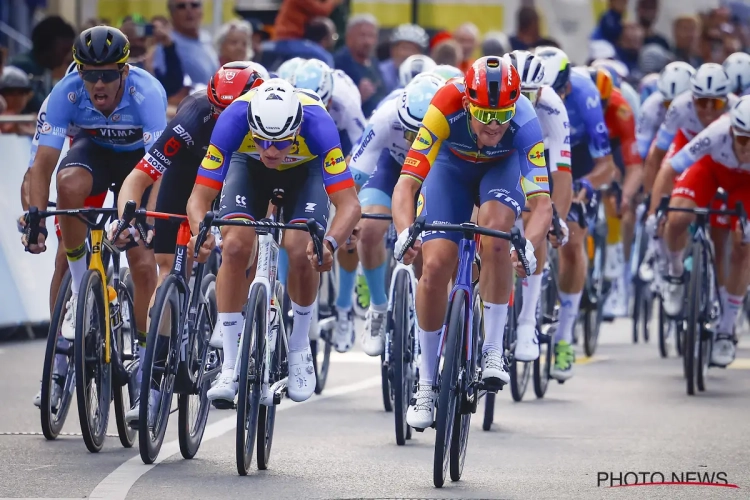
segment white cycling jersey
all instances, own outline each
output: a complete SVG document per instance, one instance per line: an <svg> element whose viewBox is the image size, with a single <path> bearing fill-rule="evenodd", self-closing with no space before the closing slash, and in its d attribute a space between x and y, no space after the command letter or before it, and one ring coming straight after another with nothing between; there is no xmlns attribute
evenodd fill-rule
<svg viewBox="0 0 750 500"><path fill-rule="evenodd" d="M652 143L665 117L667 110L664 104L664 99L662 94L657 90L652 94L643 102L636 119L636 138L638 150L641 157L645 159Z"/></svg>
<svg viewBox="0 0 750 500"><path fill-rule="evenodd" d="M619 90L630 106L635 116L637 116L641 105L640 96L636 90L626 81L622 81Z"/></svg>
<svg viewBox="0 0 750 500"><path fill-rule="evenodd" d="M363 185L373 172L382 153L387 150L395 162L402 166L411 145L405 138L404 133L405 129L398 116L398 109L401 99L394 98L383 103L373 114L369 121L360 141L355 145L349 165L352 174L357 185ZM400 94L406 92L401 88Z"/></svg>
<svg viewBox="0 0 750 500"><path fill-rule="evenodd" d="M693 100L693 96L691 92L687 91L676 97L672 102L661 125L657 134L656 145L659 149L666 151L669 147L677 133L681 132L689 141L705 128L699 119L695 110ZM737 102L738 98L733 94L729 94L728 97L727 109L729 109Z"/></svg>
<svg viewBox="0 0 750 500"><path fill-rule="evenodd" d="M49 95L44 101L38 113L37 118L36 131L32 139L29 162L28 167L30 168L34 161L38 148L41 131L46 122L47 107L49 98ZM69 123L67 133L68 138L71 138L76 135L79 129L75 126Z"/></svg>
<svg viewBox="0 0 750 500"><path fill-rule="evenodd" d="M750 164L740 164L733 150L733 140L730 131L732 125L729 114L724 114L698 134L669 161L675 172L681 173L702 158L708 155L717 163L734 170L750 171Z"/></svg>
<svg viewBox="0 0 750 500"><path fill-rule="evenodd" d="M544 145L549 155L547 159L550 173L560 170L571 171L571 155L569 133L569 121L567 111L564 103L558 94L549 86L544 86L540 88L535 107L544 138Z"/></svg>
<svg viewBox="0 0 750 500"><path fill-rule="evenodd" d="M361 137L364 130L366 121L361 110L361 96L357 87L348 75L340 70L334 70L333 75L333 92L329 112L339 130L346 132L352 146L358 142Z"/></svg>

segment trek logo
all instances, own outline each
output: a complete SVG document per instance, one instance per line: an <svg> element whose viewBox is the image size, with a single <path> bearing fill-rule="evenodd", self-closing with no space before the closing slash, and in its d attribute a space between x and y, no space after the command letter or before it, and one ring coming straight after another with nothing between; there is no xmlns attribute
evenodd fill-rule
<svg viewBox="0 0 750 500"><path fill-rule="evenodd" d="M246 197L244 196L236 195L235 202L236 206L241 207L246 207Z"/></svg>
<svg viewBox="0 0 750 500"><path fill-rule="evenodd" d="M450 124L452 124L464 117L465 117L466 113L465 109L454 116L450 117L449 120Z"/></svg>
<svg viewBox="0 0 750 500"><path fill-rule="evenodd" d="M192 137L182 126L178 124L177 126L173 127L173 131L178 134L181 139L185 141L185 142L189 147L195 144Z"/></svg>
<svg viewBox="0 0 750 500"><path fill-rule="evenodd" d="M517 202L511 197L499 191L495 196L495 197L508 206L516 211L517 217L521 212L521 208L518 202Z"/></svg>

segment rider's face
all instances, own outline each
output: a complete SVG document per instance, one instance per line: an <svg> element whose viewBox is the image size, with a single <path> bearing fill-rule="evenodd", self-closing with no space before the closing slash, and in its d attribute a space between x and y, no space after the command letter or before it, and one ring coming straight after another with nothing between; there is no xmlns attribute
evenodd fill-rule
<svg viewBox="0 0 750 500"><path fill-rule="evenodd" d="M119 90L121 92L122 82L127 76L129 72L129 66L125 65L122 71L116 63L104 66L89 66L85 65L79 69L79 74L84 81L84 85L95 108L100 111L104 112L114 110L117 104Z"/></svg>
<svg viewBox="0 0 750 500"><path fill-rule="evenodd" d="M270 169L277 169L283 162L289 152L291 151L293 144L283 148L279 149L273 144L267 148L263 148L256 143L256 147L260 155L262 161L265 166Z"/></svg>
<svg viewBox="0 0 750 500"><path fill-rule="evenodd" d="M695 98L694 96L693 100L695 111L702 125L706 127L721 116L726 111L726 99L704 98Z"/></svg>
<svg viewBox="0 0 750 500"><path fill-rule="evenodd" d="M485 125L472 116L470 120L470 125L473 132L477 137L479 147L495 147L501 141L504 134L510 126L510 122L504 124L500 124L496 121L493 121Z"/></svg>
<svg viewBox="0 0 750 500"><path fill-rule="evenodd" d="M746 164L750 163L750 137L744 133L739 134L733 130L732 132L733 138L734 151L737 158L740 163Z"/></svg>

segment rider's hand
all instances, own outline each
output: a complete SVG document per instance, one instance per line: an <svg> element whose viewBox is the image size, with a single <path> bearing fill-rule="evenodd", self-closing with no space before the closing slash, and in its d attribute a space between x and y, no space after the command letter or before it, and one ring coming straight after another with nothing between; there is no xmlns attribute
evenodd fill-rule
<svg viewBox="0 0 750 500"><path fill-rule="evenodd" d="M524 254L528 262L530 274L535 274L537 262L535 255L535 250L533 245L529 239L526 239L526 245L524 250ZM510 252L512 265L517 275L522 278L527 277L524 267L516 252L515 248L511 245L511 250Z"/></svg>
<svg viewBox="0 0 750 500"><path fill-rule="evenodd" d="M406 244L411 231L411 227L408 227L399 234L394 246L394 255L398 256L402 251ZM421 241L417 240L412 247L405 252L401 260L404 264L408 265L412 264L419 252L421 245Z"/></svg>
<svg viewBox="0 0 750 500"><path fill-rule="evenodd" d="M564 245L568 242L569 238L569 229L566 223L566 221L561 218L558 218L558 223L560 227L562 234L560 239L558 239L554 232L552 226L550 229L549 238L548 238L554 249Z"/></svg>
<svg viewBox="0 0 750 500"><path fill-rule="evenodd" d="M213 234L209 232L205 241L201 247L199 251L197 262L201 263L205 263L208 259L213 249L216 245L215 238ZM194 255L195 247L197 236L192 236L188 246L189 251L190 255Z"/></svg>
<svg viewBox="0 0 750 500"><path fill-rule="evenodd" d="M26 218L25 214L22 214L17 220L17 228L20 233L23 233L26 226Z"/></svg>
<svg viewBox="0 0 750 500"><path fill-rule="evenodd" d="M28 223L27 214L24 217L24 230L21 238L21 242L28 252L35 254L39 254L46 251L46 238L48 234L47 229L41 220L37 228L38 231L36 243L29 244L29 238L31 230Z"/></svg>
<svg viewBox="0 0 750 500"><path fill-rule="evenodd" d="M742 244L746 244L750 243L750 221L746 222L744 226L738 221L736 225L735 231L735 235L734 240L737 242L741 242Z"/></svg>
<svg viewBox="0 0 750 500"><path fill-rule="evenodd" d="M322 265L319 265L318 261L318 257L315 253L313 241L311 240L308 244L306 253L313 269L317 272L326 272L331 270L333 263L333 253L329 247L330 243L325 240L322 245Z"/></svg>
<svg viewBox="0 0 750 500"><path fill-rule="evenodd" d="M655 214L652 214L647 217L645 224L645 230L648 235L652 238L656 238L657 228L658 222L657 218Z"/></svg>
<svg viewBox="0 0 750 500"><path fill-rule="evenodd" d="M348 238L343 246L344 249L349 252L353 252L357 247L358 237L360 229L359 227L355 227L350 237Z"/></svg>

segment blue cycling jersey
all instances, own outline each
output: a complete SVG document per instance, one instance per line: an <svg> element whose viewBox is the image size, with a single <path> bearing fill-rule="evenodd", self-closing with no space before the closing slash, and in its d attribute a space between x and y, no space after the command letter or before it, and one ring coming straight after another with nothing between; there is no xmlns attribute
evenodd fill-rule
<svg viewBox="0 0 750 500"><path fill-rule="evenodd" d="M110 116L105 116L95 108L84 86L84 82L76 72L68 74L53 89L48 101L46 121L40 130L39 145L62 149L70 125L78 127L81 133L87 134L98 145L116 151L132 151L140 149L149 149L161 134L167 125L166 117L167 99L165 91L157 79L144 70L130 66L128 77L122 82L124 91L120 102Z"/></svg>
<svg viewBox="0 0 750 500"><path fill-rule="evenodd" d="M600 96L596 86L587 75L580 74L572 70L570 74L571 92L565 97L565 105L568 115L570 126L570 147L587 142L592 158L599 158L611 154L609 135L604 119Z"/></svg>

